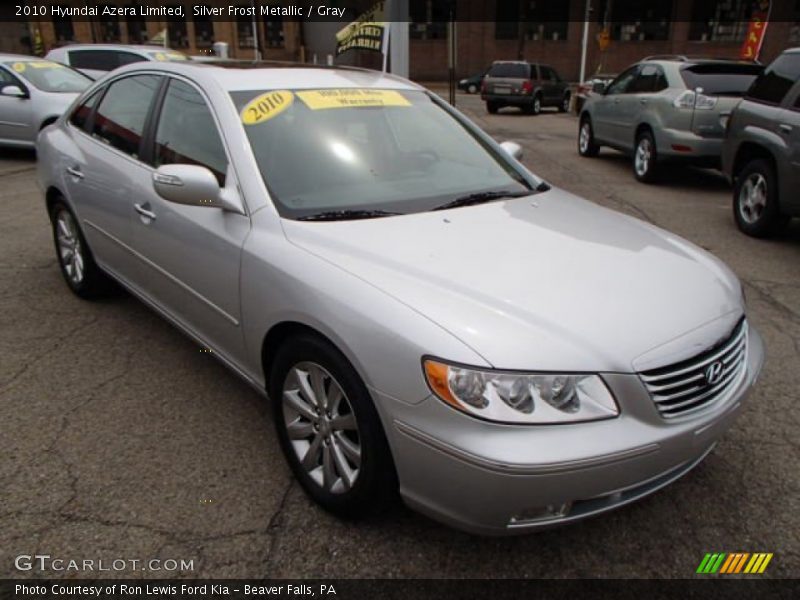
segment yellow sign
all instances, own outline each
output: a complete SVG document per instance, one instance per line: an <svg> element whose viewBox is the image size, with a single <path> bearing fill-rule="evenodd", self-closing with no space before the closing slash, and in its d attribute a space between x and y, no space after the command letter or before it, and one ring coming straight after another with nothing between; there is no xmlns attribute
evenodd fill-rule
<svg viewBox="0 0 800 600"><path fill-rule="evenodd" d="M292 92L284 90L270 91L255 98L248 103L242 110L240 114L242 123L246 125L256 125L264 122L276 116L291 106L294 99Z"/></svg>
<svg viewBox="0 0 800 600"><path fill-rule="evenodd" d="M64 66L62 64L49 61L37 61L33 62L29 62L28 65L34 68L40 69L47 68L59 68Z"/></svg>
<svg viewBox="0 0 800 600"><path fill-rule="evenodd" d="M313 110L338 108L389 106L411 106L410 102L397 91L368 89L333 89L300 91L295 94L305 103L307 107Z"/></svg>
<svg viewBox="0 0 800 600"><path fill-rule="evenodd" d="M601 31L598 35L598 44L601 51L605 51L609 47L611 39L610 38L610 32L606 29Z"/></svg>
<svg viewBox="0 0 800 600"><path fill-rule="evenodd" d="M26 68L26 64L21 62L16 62L18 63L14 63L12 67L14 71L20 73L24 72Z"/></svg>

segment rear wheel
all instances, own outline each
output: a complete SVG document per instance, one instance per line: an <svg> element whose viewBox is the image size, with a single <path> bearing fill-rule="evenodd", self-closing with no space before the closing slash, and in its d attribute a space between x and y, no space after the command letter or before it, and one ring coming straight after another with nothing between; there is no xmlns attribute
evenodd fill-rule
<svg viewBox="0 0 800 600"><path fill-rule="evenodd" d="M534 96L532 105L531 106L531 114L535 115L539 115L541 111L542 105L542 101L541 96L538 94Z"/></svg>
<svg viewBox="0 0 800 600"><path fill-rule="evenodd" d="M655 141L651 132L646 130L640 133L637 137L634 151L633 162L633 168L636 179L642 182L651 183L655 181L657 176L657 153Z"/></svg>
<svg viewBox="0 0 800 600"><path fill-rule="evenodd" d="M487 110L490 114L495 114L497 113L499 108L499 104L495 102L489 101L488 100L486 104Z"/></svg>
<svg viewBox="0 0 800 600"><path fill-rule="evenodd" d="M341 516L357 516L371 511L395 496L397 486L395 473L388 445L376 410L364 383L344 356L328 342L309 333L290 339L278 351L270 375L270 393L278 436L284 453L294 474L307 494L326 510Z"/></svg>
<svg viewBox="0 0 800 600"><path fill-rule="evenodd" d="M584 117L582 121L579 130L578 145L579 155L586 157L596 157L599 151L599 146L595 141L590 117Z"/></svg>
<svg viewBox="0 0 800 600"><path fill-rule="evenodd" d="M63 201L56 201L51 208L51 219L55 248L60 269L67 284L74 293L83 299L92 299L104 296L114 289L114 284L98 267L71 211Z"/></svg>
<svg viewBox="0 0 800 600"><path fill-rule="evenodd" d="M769 237L779 232L789 222L789 217L781 214L779 208L777 178L770 162L761 158L749 162L737 177L733 195L734 201L733 205L734 215L737 225L741 231L750 236L762 238Z"/></svg>
<svg viewBox="0 0 800 600"><path fill-rule="evenodd" d="M476 84L469 84L466 91L470 94L476 94L478 90L478 88Z"/></svg>

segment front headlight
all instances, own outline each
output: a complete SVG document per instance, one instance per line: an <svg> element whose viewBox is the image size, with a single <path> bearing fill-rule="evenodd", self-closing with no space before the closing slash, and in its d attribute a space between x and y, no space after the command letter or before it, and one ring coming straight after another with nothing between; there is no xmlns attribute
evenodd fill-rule
<svg viewBox="0 0 800 600"><path fill-rule="evenodd" d="M425 359L424 364L425 377L433 392L446 403L464 412L489 420L501 422L539 424L586 421L610 418L620 413L611 393L601 378L594 374L537 374L476 369Z"/></svg>

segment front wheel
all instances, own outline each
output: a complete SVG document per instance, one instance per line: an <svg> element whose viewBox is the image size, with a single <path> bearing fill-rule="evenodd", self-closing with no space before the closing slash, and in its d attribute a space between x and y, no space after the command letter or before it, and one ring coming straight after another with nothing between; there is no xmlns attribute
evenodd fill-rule
<svg viewBox="0 0 800 600"><path fill-rule="evenodd" d="M559 107L559 112L565 113L569 111L571 97L570 93L566 93L563 98L561 103Z"/></svg>
<svg viewBox="0 0 800 600"><path fill-rule="evenodd" d="M290 339L279 350L271 370L269 391L278 435L285 456L294 474L307 494L323 508L337 515L353 517L370 512L395 496L397 486L395 473L388 445L376 410L364 383L344 356L327 341L309 334Z"/></svg>
<svg viewBox="0 0 800 600"><path fill-rule="evenodd" d="M655 141L652 134L648 131L644 131L637 136L634 152L633 161L633 166L634 174L637 180L646 183L651 183L655 181L657 176L657 154Z"/></svg>
<svg viewBox="0 0 800 600"><path fill-rule="evenodd" d="M780 213L778 202L777 179L774 169L768 161L761 159L756 159L748 163L737 177L733 196L734 200L733 205L734 215L737 225L742 232L753 237L766 238L778 233L788 223L789 218Z"/></svg>
<svg viewBox="0 0 800 600"><path fill-rule="evenodd" d="M599 151L599 145L595 142L591 120L586 116L582 121L579 130L578 145L579 155L586 157L596 157Z"/></svg>

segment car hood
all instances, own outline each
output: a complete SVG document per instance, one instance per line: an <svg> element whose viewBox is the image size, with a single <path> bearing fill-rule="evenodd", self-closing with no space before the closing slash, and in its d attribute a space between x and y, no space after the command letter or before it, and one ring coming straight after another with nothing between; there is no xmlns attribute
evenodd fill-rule
<svg viewBox="0 0 800 600"><path fill-rule="evenodd" d="M380 289L451 332L497 368L514 369L629 372L641 368L643 356L649 369L699 352L710 341L702 338L731 329L743 312L740 286L735 276L717 259L686 241L646 223L596 205L560 190L555 189L528 197L464 208L366 220L329 222L283 221L289 241ZM655 349L661 347L667 349L661 356ZM686 335L686 344L675 342Z"/></svg>

